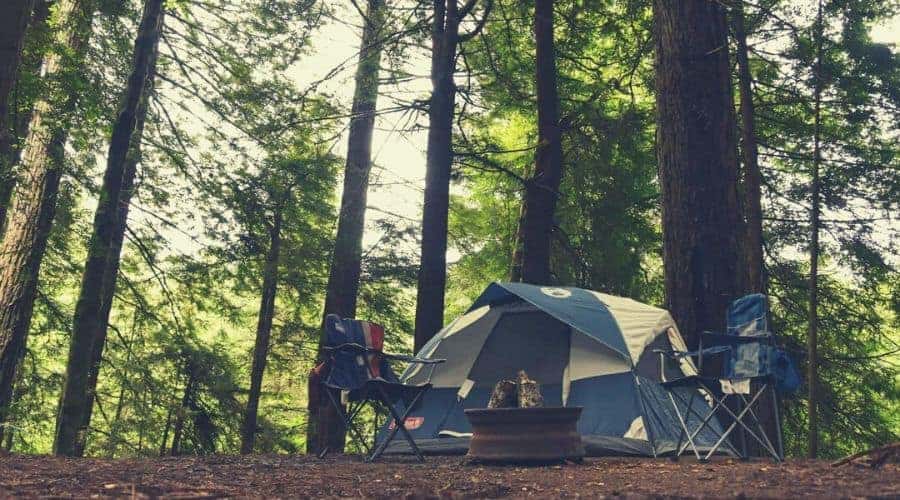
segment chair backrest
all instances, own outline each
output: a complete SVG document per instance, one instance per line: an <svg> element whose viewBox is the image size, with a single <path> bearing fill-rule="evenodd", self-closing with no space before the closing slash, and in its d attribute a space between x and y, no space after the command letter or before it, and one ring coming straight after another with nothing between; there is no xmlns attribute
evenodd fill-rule
<svg viewBox="0 0 900 500"><path fill-rule="evenodd" d="M768 324L767 320L768 314L767 297L762 294L752 294L740 298L731 303L726 313L727 328L726 332L732 335L745 336L768 331Z"/></svg>
<svg viewBox="0 0 900 500"><path fill-rule="evenodd" d="M397 378L380 354L383 348L384 340L384 329L381 325L371 322L346 318L342 319L338 315L330 314L325 319L325 338L327 347L337 347L343 344L356 344L379 352L364 353L347 350L338 350L333 352L332 363L326 380L327 384L347 390L353 390L359 388L367 381L374 378L383 378L392 382Z"/></svg>
<svg viewBox="0 0 900 500"><path fill-rule="evenodd" d="M760 341L751 341L745 340L733 343L728 362L723 367L724 371L723 375L729 378L749 378L768 375L772 374L772 360L774 356L774 348L769 337L760 337ZM762 294L752 294L740 298L731 303L726 313L726 334L741 337L753 336L768 333L768 309L766 296Z"/></svg>

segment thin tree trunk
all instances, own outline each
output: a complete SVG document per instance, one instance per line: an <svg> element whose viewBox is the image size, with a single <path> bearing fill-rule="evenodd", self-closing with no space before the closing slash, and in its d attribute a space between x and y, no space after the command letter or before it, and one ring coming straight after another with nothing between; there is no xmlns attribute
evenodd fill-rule
<svg viewBox="0 0 900 500"><path fill-rule="evenodd" d="M807 346L808 354L808 417L809 421L808 436L808 458L816 458L818 454L818 393L818 274L820 215L820 168L822 160L821 149L821 105L823 86L821 70L824 29L823 7L821 0L818 3L818 10L816 22L816 59L814 71L814 142L811 189L810 248L809 317Z"/></svg>
<svg viewBox="0 0 900 500"><path fill-rule="evenodd" d="M15 429L15 420L9 418L9 414L6 414L6 421L0 421L0 439L3 443L2 448L7 452L11 451L13 444ZM22 396L25 391L24 370L17 370L16 374L16 378L10 398L9 407L13 407ZM20 366L23 360L20 358L18 363ZM6 427L4 432L4 425Z"/></svg>
<svg viewBox="0 0 900 500"><path fill-rule="evenodd" d="M68 116L75 111L79 96L73 93L62 95L54 92L43 95L35 104L21 163L21 178L15 199L8 216L8 224L0 249L0 422L8 406L14 380L17 362L24 351L35 299L39 272L53 220L64 161L64 148L68 134L65 124ZM73 0L60 0L55 12L65 27L58 33L58 41L78 57L83 56L90 34L91 9L88 2ZM45 59L44 67L48 80L57 79L61 61L59 53L49 53Z"/></svg>
<svg viewBox="0 0 900 500"><path fill-rule="evenodd" d="M721 329L724 324L726 306L742 292L738 245L742 232L737 194L737 165L735 122L732 98L725 12L721 4L704 0L654 0L654 14L656 47L657 149L661 190L665 278L667 305L690 345L696 345L698 331Z"/></svg>
<svg viewBox="0 0 900 500"><path fill-rule="evenodd" d="M536 44L536 70L538 125L538 142L535 158L535 173L527 184L519 233L521 234L521 266L521 281L536 284L548 284L551 280L551 244L554 225L554 217L562 175L562 155L561 132L559 121L559 103L553 32L553 0L536 0L535 5L534 29Z"/></svg>
<svg viewBox="0 0 900 500"><path fill-rule="evenodd" d="M181 441L183 436L184 424L186 414L189 410L191 395L193 391L194 379L193 367L189 363L187 367L188 373L188 379L186 383L180 407L177 411L173 431L173 439L170 451L170 456L176 456L180 453Z"/></svg>
<svg viewBox="0 0 900 500"><path fill-rule="evenodd" d="M360 284L362 245L369 178L372 163L371 152L378 93L385 7L384 0L369 0L364 22L350 126L341 205L329 278L327 286L323 318L330 314L353 318L356 314L358 289ZM343 449L344 435L337 416L325 398L315 398L320 391L310 389L308 402L307 453L317 454L325 447L336 450ZM317 355L317 359L322 360L322 337L320 337Z"/></svg>
<svg viewBox="0 0 900 500"><path fill-rule="evenodd" d="M746 235L745 253L747 272L747 289L751 292L764 293L766 289L763 250L761 194L761 173L758 160L758 147L755 129L755 115L752 85L753 80L749 62L746 36L744 6L743 0L738 0L734 12L734 29L737 46L737 54L742 123L743 185L743 204Z"/></svg>
<svg viewBox="0 0 900 500"><path fill-rule="evenodd" d="M4 225L14 182L13 167L13 152L14 124L12 118L14 105L13 98L13 89L18 78L26 30L34 5L34 0L5 0L0 6L0 233Z"/></svg>
<svg viewBox="0 0 900 500"><path fill-rule="evenodd" d="M29 102L21 89L21 79L23 74L36 75L40 73L45 54L35 50L29 50L28 41L32 37L39 40L46 36L51 29L48 22L50 18L52 0L37 0L34 5L32 16L26 31L25 44L23 51L23 58L19 67L19 77L13 90L13 96L17 102L9 104L16 107L11 111L12 119L11 127L14 137L11 154L11 164L14 168L20 162L23 145L21 139L27 137L33 114L33 104L26 107L22 107ZM14 189L15 181L7 186L10 191L10 197ZM4 230L0 224L0 233Z"/></svg>
<svg viewBox="0 0 900 500"><path fill-rule="evenodd" d="M257 425L257 415L263 377L266 366L270 335L275 309L275 303L278 280L278 265L281 242L282 206L275 209L274 220L270 234L270 245L266 258L261 299L251 373L251 382L241 435L241 454L250 454L253 450Z"/></svg>
<svg viewBox="0 0 900 500"><path fill-rule="evenodd" d="M523 247L522 247L524 224L524 219L526 207L524 201L520 207L516 231L513 240L513 253L510 265L509 282L522 282Z"/></svg>
<svg viewBox="0 0 900 500"><path fill-rule="evenodd" d="M133 65L119 115L114 126L107 159L107 165L94 222L94 229L89 246L80 295L76 306L62 398L57 423L54 451L57 455L73 456L79 452L77 443L84 438L87 407L92 400L88 393L95 344L107 324L100 319L104 309L105 288L115 285L105 283L105 278L115 278L109 275L110 255L117 240L117 231L124 227L118 222L129 152L137 125L145 87L154 61L163 18L163 0L147 0L135 44Z"/></svg>
<svg viewBox="0 0 900 500"><path fill-rule="evenodd" d="M452 132L455 97L454 70L459 31L459 17L457 0L435 0L432 39L431 77L433 88L429 109L430 124L427 143L425 188L423 212L421 258L418 280L414 341L414 349L417 353L431 337L442 327L445 298L447 237L449 204L449 187L453 155L452 144Z"/></svg>
<svg viewBox="0 0 900 500"><path fill-rule="evenodd" d="M159 452L159 456L161 457L166 455L167 447L168 437L172 424L172 418L173 410L170 408L167 413L167 417L166 422L162 436L160 446Z"/></svg>
<svg viewBox="0 0 900 500"><path fill-rule="evenodd" d="M118 210L117 224L110 247L107 265L103 277L103 296L101 300L101 308L97 322L97 336L93 343L90 368L87 384L87 400L82 430L88 429L91 421L100 367L105 346L120 264L131 200L135 190L134 183L138 165L141 161L142 153L141 145L150 97L153 93L156 71L156 61L154 56L144 89L144 93L137 112L137 120L122 178L122 186ZM86 445L86 432L80 432L76 448L76 456L82 456Z"/></svg>
<svg viewBox="0 0 900 500"><path fill-rule="evenodd" d="M738 0L733 9L733 22L738 68L740 100L743 168L742 184L743 190L743 201L742 205L745 225L745 241L742 246L744 253L748 292L765 293L767 288L763 254L761 173L758 160L758 146L755 129L755 121L754 96L752 87L753 81L749 60L745 22L744 1ZM776 425L774 408L769 405L762 405L758 410L758 415L767 435L772 436L781 429ZM764 456L768 453L759 443L752 441L747 443L749 452L753 456Z"/></svg>

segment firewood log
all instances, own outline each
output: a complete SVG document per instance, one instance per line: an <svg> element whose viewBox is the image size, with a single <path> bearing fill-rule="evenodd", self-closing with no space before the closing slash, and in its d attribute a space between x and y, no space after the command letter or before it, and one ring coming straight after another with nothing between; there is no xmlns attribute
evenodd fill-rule
<svg viewBox="0 0 900 500"><path fill-rule="evenodd" d="M488 408L507 408L516 407L517 401L517 386L515 381L509 380L501 380L495 385L490 399L488 404Z"/></svg>
<svg viewBox="0 0 900 500"><path fill-rule="evenodd" d="M518 374L518 406L522 408L543 407L543 401L539 385L536 381L530 379L524 370L520 370Z"/></svg>

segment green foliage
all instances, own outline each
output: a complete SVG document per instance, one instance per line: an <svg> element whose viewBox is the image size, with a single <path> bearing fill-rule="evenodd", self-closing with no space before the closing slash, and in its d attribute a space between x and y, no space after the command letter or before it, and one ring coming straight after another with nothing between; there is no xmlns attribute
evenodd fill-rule
<svg viewBox="0 0 900 500"><path fill-rule="evenodd" d="M320 27L342 15L336 7L311 0L234 0L199 2L169 1L156 82L145 131L137 184L88 442L88 455L121 456L238 451L264 264L275 210L284 216L279 283L268 365L263 383L257 451L297 453L304 449L306 378L315 354L334 235L341 160L331 152L350 105L295 83ZM897 14L897 1L827 0L824 81L823 245L820 336L823 446L829 456L894 440L900 435L898 373L900 355L900 309L896 215L900 201L897 104L900 100L900 61L894 48L871 41L869 27ZM650 1L642 0L556 0L556 34L565 170L556 217L552 266L555 282L664 303L654 136L655 122ZM45 453L50 450L64 361L110 126L129 68L140 2L103 0L94 21L94 32L84 64L69 64L58 80L46 81L38 74L41 56L51 50L70 56L53 38L64 19L30 30L15 102L24 117L37 96L77 92L84 97L72 122L65 176L53 232L40 275L40 290L5 444L16 452ZM528 2L497 0L481 34L460 44L457 121L449 237L452 246L446 317L463 311L489 281L508 278L525 180L531 173L536 139L532 7ZM766 260L776 333L802 367L805 362L809 188L812 132L813 47L811 5L765 0L747 5L764 188ZM390 351L410 351L417 265L407 249L415 246L419 228L369 216L381 238L364 248L359 315L386 325ZM416 76L404 63L428 46L427 9L417 3L389 2L385 81L397 83ZM800 399L785 401L786 446L792 455L804 453L805 406ZM390 106L421 105L420 96L401 96Z"/></svg>

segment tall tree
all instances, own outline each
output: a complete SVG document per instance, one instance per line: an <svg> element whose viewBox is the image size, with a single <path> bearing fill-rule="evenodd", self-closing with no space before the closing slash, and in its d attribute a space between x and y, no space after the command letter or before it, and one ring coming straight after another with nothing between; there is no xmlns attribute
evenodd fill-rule
<svg viewBox="0 0 900 500"><path fill-rule="evenodd" d="M745 22L744 1L738 0L733 9L733 22L736 45L736 57L738 65L739 87L741 119L741 149L743 160L743 174L742 178L743 198L742 206L744 215L746 239L743 245L747 274L747 290L754 292L765 292L765 284L763 250L761 192L762 179L758 157L758 147L756 134L755 113L753 98L753 79L749 60Z"/></svg>
<svg viewBox="0 0 900 500"><path fill-rule="evenodd" d="M379 73L383 43L386 6L384 0L369 0L366 12L362 14L364 25L357 69L348 140L348 148L344 174L343 190L324 307L324 317L330 314L353 318L356 314L361 272L362 245L369 180L372 163L371 152L379 86ZM317 453L324 448L339 449L343 448L343 435L338 417L325 399L314 397L321 393L316 390L310 390L307 406L309 413L307 432L307 453ZM322 338L320 337L316 358L321 358Z"/></svg>
<svg viewBox="0 0 900 500"><path fill-rule="evenodd" d="M110 317L117 284L123 246L127 229L130 206L135 190L134 184L138 166L142 159L142 141L151 95L155 87L156 67L156 59L155 54L146 78L142 99L136 111L137 117L122 178L122 184L115 230L110 245L108 260L103 277L103 295L101 299L101 307L97 320L97 334L94 340L87 384L88 399L81 429L87 430L90 425L101 363L105 349ZM86 445L87 432L80 432L76 447L75 456L82 456Z"/></svg>
<svg viewBox="0 0 900 500"><path fill-rule="evenodd" d="M722 328L726 306L742 291L738 246L741 228L736 186L737 172L736 130L732 98L725 12L721 4L704 0L655 0L653 5L656 53L657 149L661 190L666 302L690 344L694 344L700 330Z"/></svg>
<svg viewBox="0 0 900 500"><path fill-rule="evenodd" d="M535 157L535 167L533 177L527 181L519 232L522 240L518 242L513 264L514 274L523 282L538 284L548 284L551 280L551 244L554 227L554 218L563 172L563 158L557 82L556 59L553 30L553 0L537 0L535 4L534 33L536 44L536 75L538 126L538 142Z"/></svg>
<svg viewBox="0 0 900 500"><path fill-rule="evenodd" d="M164 0L146 0L135 44L132 71L129 77L119 113L113 128L99 204L95 213L94 224L79 298L77 302L66 370L66 377L60 406L53 452L59 455L75 455L78 451L79 434L84 434L85 415L92 400L88 393L93 353L101 331L105 326L100 324L106 287L114 286L114 276L109 276L110 255L117 240L117 232L122 226L119 221L123 187L126 183L124 177L128 164L128 155L139 118L138 114L144 94L144 89L156 56L164 12ZM107 284L104 278L109 278L112 282Z"/></svg>
<svg viewBox="0 0 900 500"><path fill-rule="evenodd" d="M65 145L68 135L68 120L79 103L79 92L64 88L66 78L78 78L79 61L83 56L90 36L93 5L91 1L61 0L54 11L56 19L62 27L56 36L58 43L66 50L50 52L46 55L43 66L46 77L52 88L35 103L22 156L20 167L22 182L17 185L16 197L8 216L8 223L0 249L0 421L7 410L15 377L16 365L24 350L37 290L38 275L53 221L60 181L64 167Z"/></svg>
<svg viewBox="0 0 900 500"><path fill-rule="evenodd" d="M485 0L482 15L470 32L460 35L459 28L461 21L472 12L478 4L478 0L468 0L461 7L457 0L433 0L431 71L432 91L428 107L429 119L426 159L426 171L423 210L420 263L418 278L414 341L414 348L416 352L442 327L445 301L447 236L449 205L449 188L453 158L453 125L456 90L454 79L458 46L477 35L483 28L493 4L491 0Z"/></svg>
<svg viewBox="0 0 900 500"><path fill-rule="evenodd" d="M269 234L269 246L266 256L263 274L263 283L251 372L251 384L241 432L241 453L247 454L253 451L257 425L257 416L263 376L266 365L269 346L269 341L275 309L275 301L278 282L278 267L281 247L283 211L286 196L274 204L272 221L267 227Z"/></svg>
<svg viewBox="0 0 900 500"><path fill-rule="evenodd" d="M808 425L808 458L816 458L818 454L818 402L817 387L819 382L818 371L818 299L819 286L818 265L820 249L819 244L821 197L820 172L822 160L821 142L822 124L822 104L823 82L822 67L824 28L823 1L819 0L816 21L814 26L815 64L813 71L814 103L813 158L811 170L811 194L809 264L809 310L807 343Z"/></svg>
<svg viewBox="0 0 900 500"><path fill-rule="evenodd" d="M14 87L18 76L27 25L34 6L34 0L7 0L0 8L0 234L5 223L7 210L13 188L13 124L11 118L11 101Z"/></svg>
<svg viewBox="0 0 900 500"><path fill-rule="evenodd" d="M446 261L449 200L449 187L453 157L452 142L452 133L456 88L453 80L455 69L460 17L457 0L434 0L433 5L431 71L432 90L429 106L429 126L427 142L425 187L423 210L420 262L418 280L414 340L414 348L416 352L443 326L443 320L446 279Z"/></svg>

